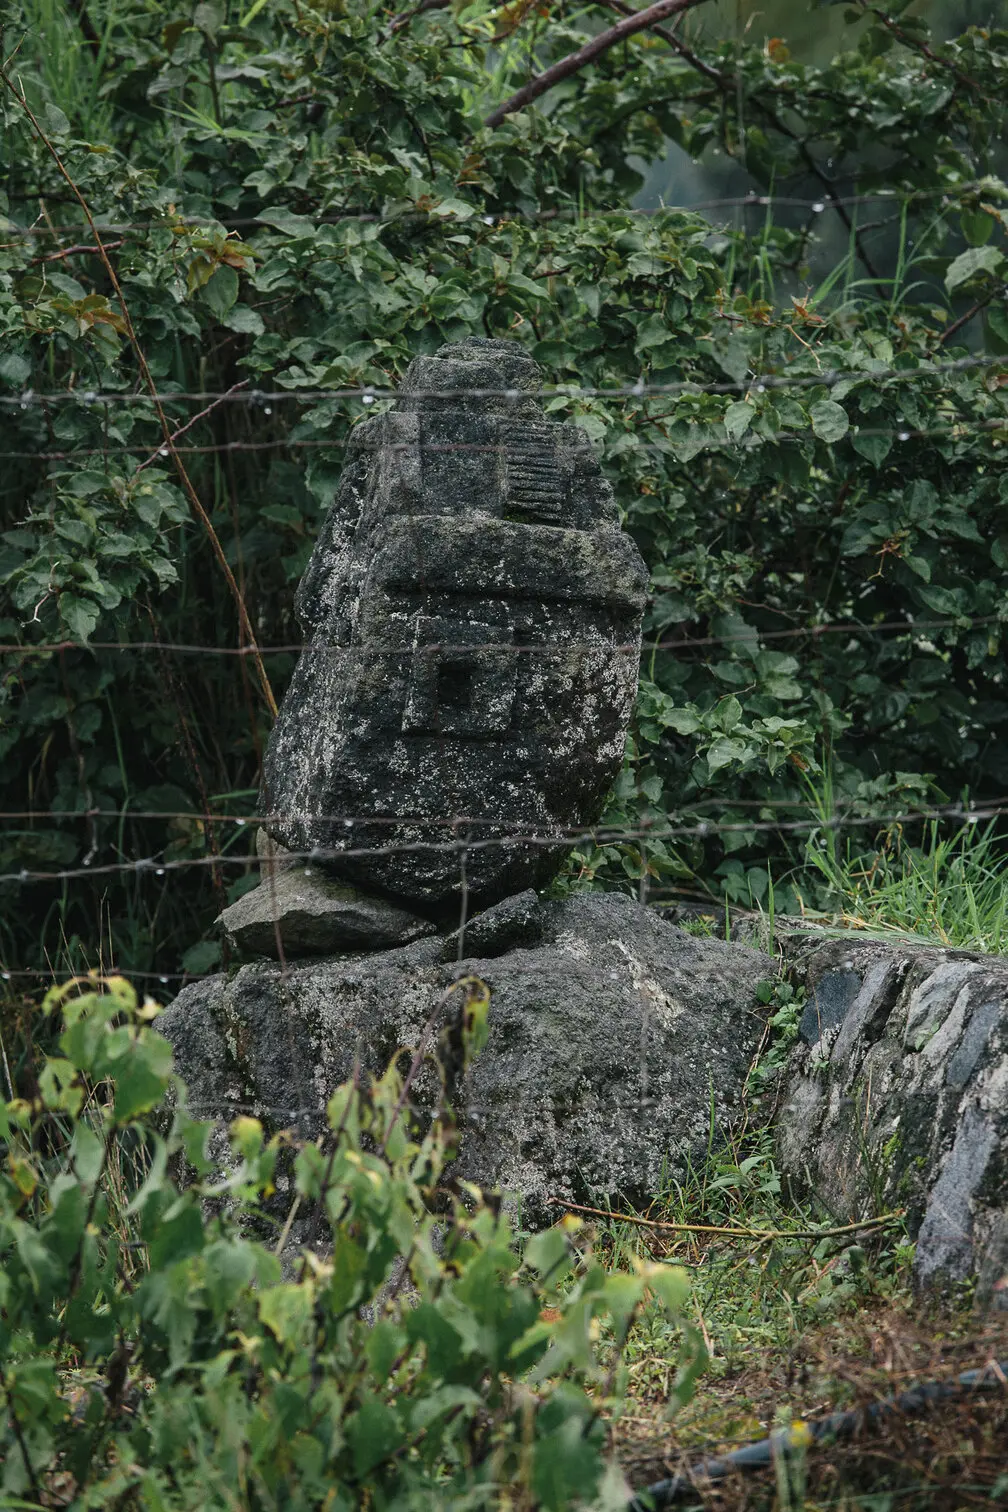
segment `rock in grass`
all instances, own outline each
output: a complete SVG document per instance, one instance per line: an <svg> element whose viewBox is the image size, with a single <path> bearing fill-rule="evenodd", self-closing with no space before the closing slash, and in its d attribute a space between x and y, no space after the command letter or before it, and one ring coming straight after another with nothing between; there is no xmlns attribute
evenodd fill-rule
<svg viewBox="0 0 1008 1512"><path fill-rule="evenodd" d="M596 894L536 905L533 895L505 902L472 920L465 933L472 952L458 962L458 936L425 939L403 948L351 959L298 963L286 975L274 964L258 963L187 986L158 1022L171 1042L196 1115L227 1119L240 1109L253 1112L274 1129L296 1124L306 1137L318 1135L327 1099L359 1062L366 1071L381 1072L399 1045L414 1050L422 1027L453 982L471 974L490 986L489 1041L454 1094L462 1132L455 1174L516 1195L524 1223L542 1225L558 1216L550 1198L650 1200L672 1178L683 1179L706 1160L711 1103L723 1124L737 1115L748 1069L765 1023L754 997L758 983L774 973L767 956L740 945L690 936L627 897ZM432 1096L432 1082L419 1080L417 1097Z"/></svg>
<svg viewBox="0 0 1008 1512"><path fill-rule="evenodd" d="M920 1286L943 1288L974 1280L981 1305L1008 1305L1008 1240L1008 960L902 942L799 939L790 942L794 967L809 989L777 1129L780 1164L795 1184L818 1191L841 1221L854 1221L888 1209L906 1208L908 1231L916 1238L915 1279Z"/></svg>

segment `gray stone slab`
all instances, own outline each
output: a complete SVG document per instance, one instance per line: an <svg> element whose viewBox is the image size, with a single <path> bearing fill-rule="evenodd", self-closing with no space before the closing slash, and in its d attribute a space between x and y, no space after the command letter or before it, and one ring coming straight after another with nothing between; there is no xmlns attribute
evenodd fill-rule
<svg viewBox="0 0 1008 1512"><path fill-rule="evenodd" d="M218 922L231 947L240 955L292 958L385 949L407 943L433 931L432 923L390 902L365 895L355 889L325 876L319 868L287 865L281 870L268 870L261 883L223 911Z"/></svg>
<svg viewBox="0 0 1008 1512"><path fill-rule="evenodd" d="M996 1001L989 1001L977 1005L953 1055L949 1058L946 1074L946 1084L952 1088L960 1089L966 1086L986 1049L993 1029L1003 1019L1005 1005Z"/></svg>
<svg viewBox="0 0 1008 1512"><path fill-rule="evenodd" d="M803 1011L799 1027L799 1031L803 1040L810 1045L816 1044L828 1030L838 1027L842 1023L861 990L862 982L860 975L852 970L841 969L826 972L816 983Z"/></svg>
<svg viewBox="0 0 1008 1512"><path fill-rule="evenodd" d="M925 1283L937 1276L944 1281L965 1281L974 1268L973 1237L975 1198L998 1142L998 1136L988 1120L973 1108L967 1108L958 1129L955 1141L929 1194L927 1208L917 1234L916 1276Z"/></svg>

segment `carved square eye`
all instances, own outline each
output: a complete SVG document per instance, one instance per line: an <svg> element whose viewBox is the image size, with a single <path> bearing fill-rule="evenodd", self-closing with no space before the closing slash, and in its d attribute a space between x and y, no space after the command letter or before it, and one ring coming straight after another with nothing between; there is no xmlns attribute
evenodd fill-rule
<svg viewBox="0 0 1008 1512"><path fill-rule="evenodd" d="M401 725L404 734L443 735L471 739L489 738L507 731L511 722L516 683L516 662L510 627L477 621L417 616L409 689Z"/></svg>
<svg viewBox="0 0 1008 1512"><path fill-rule="evenodd" d="M437 671L437 682L436 701L439 712L457 714L469 708L473 694L474 670L472 665L460 659L452 658L441 661Z"/></svg>

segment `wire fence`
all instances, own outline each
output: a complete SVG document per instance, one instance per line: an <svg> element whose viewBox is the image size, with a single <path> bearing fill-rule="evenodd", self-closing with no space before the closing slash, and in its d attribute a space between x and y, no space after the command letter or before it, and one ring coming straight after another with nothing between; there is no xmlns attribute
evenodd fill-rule
<svg viewBox="0 0 1008 1512"><path fill-rule="evenodd" d="M257 651L261 655L297 655L306 651L320 655L400 658L416 654L472 651L472 643L441 641L425 647L388 647L371 644L347 645L317 640L257 645L221 645L153 640L119 641L92 640L85 642L66 639L58 641L0 642L0 655L50 655L68 652L159 653L187 656L208 656L245 659ZM776 630L745 630L713 635L648 637L644 642L645 652L702 649L759 642L814 641L825 636L902 634L920 636L944 630L968 630L1008 623L1008 604L1003 611L995 614L916 618L909 610L904 618L872 624L850 621L818 623ZM487 648L519 654L541 655L553 649L547 642L523 643L503 639L497 644L486 643ZM640 649L637 642L606 642L606 650L635 657ZM574 637L563 641L564 649L598 648L599 641Z"/></svg>
<svg viewBox="0 0 1008 1512"><path fill-rule="evenodd" d="M1007 795L974 805L946 804L870 812L839 808L830 813L790 817L803 807L801 799L697 800L682 817L630 826L510 826L502 815L236 813L211 809L14 808L0 812L0 821L35 827L41 824L115 821L194 822L231 827L224 850L213 843L213 854L179 857L156 854L98 862L96 841L82 864L0 872L0 887L10 898L19 887L129 876L175 879L203 870L255 869L257 857L230 852L244 829L306 819L342 832L341 844L289 852L283 859L312 868L372 857L415 854L457 858L462 896L460 929L466 926L466 858L495 847L562 848L632 846L758 833L808 836L945 821L974 824L1008 815ZM0 394L0 411L13 416L78 406L107 421L108 411L127 406L205 406L161 444L111 440L95 445L2 450L0 460L59 463L144 455L141 468L160 458L271 452L341 451L361 440L291 434L201 443L182 442L182 435L222 405L258 417L271 417L274 407L357 404L366 410L408 397L401 388L371 384L257 388L247 379L229 389L142 391L79 388ZM994 403L1008 357L982 354L923 363L877 362L872 368L831 366L803 373L759 372L702 383L682 378L661 382L642 374L632 381L605 385L559 382L527 390L519 387L411 388L409 401L500 401L506 406L541 400L631 405L680 396L769 396L858 385L895 385L989 372ZM822 637L907 636L916 640L942 632L997 626L1008 619L1006 610L981 616L903 618L872 624L847 621L713 635L661 634L647 641L646 651L698 652L734 643L813 644ZM321 637L309 643L211 645L161 640L0 642L0 655L18 659L73 652L238 658L302 654L404 658L415 648L329 644ZM752 193L680 207L590 212L578 218L651 218L700 210L787 206L818 215L827 210L887 201L900 206L937 197L950 204L988 186L982 181L941 190L802 197ZM394 214L346 211L303 219L280 208L257 217L221 220L193 216L99 223L98 235L171 230L198 233L201 227L246 228L309 236L320 226L359 222L397 225L412 218L430 219L425 212ZM1008 430L1008 405L1003 415L950 417L925 428L900 419L887 426L856 426L849 435L903 443L924 439L994 438ZM738 438L713 435L707 425L702 449L740 452L763 443L807 440L810 432L788 427L764 438L749 432ZM82 223L18 225L9 217L0 217L0 238L80 236ZM658 441L623 432L614 437L617 448L674 456L678 440L663 435ZM424 440L423 453L506 454L505 444ZM552 212L525 217L511 212L477 217L489 227L517 219L553 220L575 212ZM500 650L537 657L556 649L547 644L505 642ZM386 453L413 450L417 443L384 436L374 444ZM192 980L194 973L130 972L140 980ZM45 978L41 969L0 972L4 981ZM98 250L85 243L49 255L62 259ZM638 408L633 423L659 425L664 418ZM606 651L637 655L637 642L606 645ZM469 651L472 646L444 644L429 649ZM564 650L598 642L564 641Z"/></svg>
<svg viewBox="0 0 1008 1512"><path fill-rule="evenodd" d="M690 823L643 822L633 826L619 825L514 827L504 815L460 815L455 817L383 814L348 817L328 813L279 817L307 819L314 825L344 830L349 837L357 828L451 831L452 839L402 839L373 844L320 845L284 852L283 862L324 866L366 858L410 855L461 856L501 848L557 849L590 845L597 848L625 844L753 833L813 834L857 828L887 828L950 818L971 824L1003 816L1008 810L1005 803L928 805L899 811L838 812L802 819L752 819L717 821L702 818ZM134 873L159 875L226 866L244 868L257 863L255 856L221 854L160 860L151 857L45 870L20 869L0 874L0 885L59 881ZM241 825L262 824L258 817L241 817ZM192 820L204 818L196 811L185 811L182 817ZM504 832L480 837L480 827Z"/></svg>
<svg viewBox="0 0 1008 1512"><path fill-rule="evenodd" d="M971 824L1008 814L1007 806L980 805L971 810L959 806L925 807L898 812L827 816L801 820L746 820L735 822L714 822L706 820L684 825L659 824L631 827L558 829L554 831L512 831L504 818L433 821L440 829L446 822L460 833L453 841L415 840L331 848L320 846L288 852L283 861L322 866L367 858L414 855L468 856L487 849L575 847L588 844L598 848L642 842L705 838L717 835L765 833L808 834L858 828L888 828L953 816ZM96 865L40 870L21 869L0 874L0 885L63 881L145 872L159 877L195 869L229 867L247 868L256 858L222 853L216 855L159 860L149 857ZM368 825L369 820L342 820L337 816L326 816L316 822L349 828ZM476 825L494 825L506 834L482 839L466 832ZM426 821L405 819L396 822L404 829L422 829Z"/></svg>
<svg viewBox="0 0 1008 1512"><path fill-rule="evenodd" d="M347 861L414 855L455 858L459 867L459 959L467 927L471 924L466 879L467 858L492 849L528 850L599 849L680 840L704 840L716 836L762 833L820 836L858 829L891 830L941 820L972 826L1008 815L1008 794L985 803L926 805L900 810L857 812L840 810L799 819L694 820L684 823L654 821L628 825L516 828L502 815L465 816L368 814L350 817L331 814L203 814L190 810L154 810L129 814L131 818L179 819L233 823L235 830L293 820L321 823L344 831L349 843L338 847L317 845L305 850L283 850L273 858L216 850L214 854L171 859L148 856L106 863L0 873L0 888L130 875L163 879L225 868L249 872L261 866L264 878L260 886L269 887L272 867L301 867L307 879L316 867L324 879L328 865L344 866ZM451 832L451 839L397 839L365 844L354 843L351 836L355 829ZM94 811L0 812L0 819L126 818L123 810ZM127 970L121 975L163 985L208 979L216 972ZM53 968L0 968L0 982L53 980ZM282 920L276 915L279 963L286 974L288 966L280 936ZM795 800L770 801L759 808L798 806ZM454 926L441 924L444 932L451 933ZM711 898L707 906L720 906Z"/></svg>
<svg viewBox="0 0 1008 1512"><path fill-rule="evenodd" d="M308 236L319 226L352 223L395 225L417 220L438 225L474 221L493 227L516 221L547 223L559 220L583 221L634 218L650 219L712 210L784 207L804 209L817 216L828 211L885 203L896 206L938 200L951 204L976 193L996 189L996 181L986 178L910 190L888 187L844 194L824 187L814 195L766 193L752 189L741 195L716 197L679 205L633 206L609 209L574 206L535 211L517 207L488 212L466 205L467 213L438 214L436 204L426 209L406 208L394 212L342 209L309 216L279 204L250 217L218 216L173 213L141 220L94 217L98 233L124 234L157 230L198 231L204 228L274 230ZM20 224L7 215L0 216L0 234L49 236L78 235L87 229L85 220ZM88 251L92 248L83 246L74 250Z"/></svg>
<svg viewBox="0 0 1008 1512"><path fill-rule="evenodd" d="M1008 369L1008 355L977 354L960 358L875 367L826 368L814 373L786 375L770 372L707 384L688 379L657 383L642 375L631 383L597 386L568 382L537 385L533 391L512 386L412 387L408 390L371 384L325 388L258 389L236 385L226 390L177 391L60 389L51 393L27 390L15 395L0 396L0 405L20 411L52 404L77 403L86 407L119 404L153 403L208 403L260 407L282 402L315 403L337 399L358 399L368 402L402 399L464 400L503 399L510 402L557 397L574 401L588 398L629 399L690 394L785 391L834 386L844 379L875 383L896 379L907 381L981 369Z"/></svg>
<svg viewBox="0 0 1008 1512"><path fill-rule="evenodd" d="M165 445L114 443L63 450L0 450L0 461L29 460L44 462L75 461L84 458L148 454L148 462L175 456L218 455L278 451L341 451L358 443L350 439L279 437L259 441L233 440L196 445ZM925 427L857 426L856 435L860 438L884 438L901 443L929 439L960 440L1008 432L1008 412L1002 416L981 421L955 420L942 425ZM704 451L721 450L739 454L767 444L807 440L815 434L806 430L780 429L767 438L749 430L739 439L709 433L710 421L698 449ZM620 453L630 451L674 457L686 438L672 436L657 442L648 442L628 433L621 433L613 440ZM427 453L505 453L502 444L431 443L423 448ZM383 451L407 453L415 449L409 442L392 442L382 447Z"/></svg>

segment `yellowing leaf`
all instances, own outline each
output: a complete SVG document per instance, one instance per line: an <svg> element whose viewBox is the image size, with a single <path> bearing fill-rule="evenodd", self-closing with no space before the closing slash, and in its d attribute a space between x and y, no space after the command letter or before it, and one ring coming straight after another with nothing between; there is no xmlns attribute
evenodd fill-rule
<svg viewBox="0 0 1008 1512"><path fill-rule="evenodd" d="M259 1315L262 1321L283 1344L294 1343L301 1338L311 1315L314 1302L314 1288L308 1284L280 1284L261 1293L258 1300Z"/></svg>

